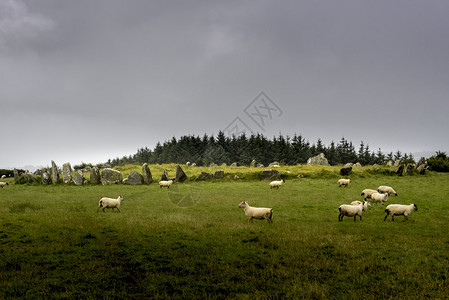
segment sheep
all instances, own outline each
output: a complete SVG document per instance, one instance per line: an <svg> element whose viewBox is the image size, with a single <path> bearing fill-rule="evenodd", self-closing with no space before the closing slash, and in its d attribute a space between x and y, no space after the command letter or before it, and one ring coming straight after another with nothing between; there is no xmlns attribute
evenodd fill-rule
<svg viewBox="0 0 449 300"><path fill-rule="evenodd" d="M6 182L0 182L0 187L2 188L7 185L10 185Z"/></svg>
<svg viewBox="0 0 449 300"><path fill-rule="evenodd" d="M273 216L272 208L266 208L252 207L245 201L244 201L239 204L239 208L244 208L245 215L249 217L249 221L252 222L252 219L265 219L269 222L267 223L272 223L272 214Z"/></svg>
<svg viewBox="0 0 449 300"><path fill-rule="evenodd" d="M2 175L1 178L2 179L6 178L6 175Z"/></svg>
<svg viewBox="0 0 449 300"><path fill-rule="evenodd" d="M391 204L386 207L385 211L387 215L385 216L384 221L386 220L388 216L392 216L392 221L394 221L394 216L397 215L404 215L404 221L408 221L408 215L410 215L412 211L416 210L417 211L418 209L416 205L416 204L405 205L395 204Z"/></svg>
<svg viewBox="0 0 449 300"><path fill-rule="evenodd" d="M370 199L372 194L375 193L377 193L377 191L372 189L364 189L361 194L361 196L363 196L365 200L368 199Z"/></svg>
<svg viewBox="0 0 449 300"><path fill-rule="evenodd" d="M101 206L103 210L103 212L105 212L105 208L112 208L112 211L115 207L120 213L120 202L124 200L124 196L120 196L116 199L104 197L99 200L99 205L97 209L97 213L99 210Z"/></svg>
<svg viewBox="0 0 449 300"><path fill-rule="evenodd" d="M380 202L383 205L388 199L389 194L387 192L386 194L378 193L377 192L372 194L371 193L371 198L372 202L377 204L378 203Z"/></svg>
<svg viewBox="0 0 449 300"><path fill-rule="evenodd" d="M170 188L171 184L172 186L173 180L172 178L171 180L165 181L167 180L163 180L159 181L159 184L160 188L165 187Z"/></svg>
<svg viewBox="0 0 449 300"><path fill-rule="evenodd" d="M279 181L274 181L270 182L270 189L275 188L280 189L278 188L286 182L283 179Z"/></svg>
<svg viewBox="0 0 449 300"><path fill-rule="evenodd" d="M363 205L365 204L361 203L357 205L351 205L345 204L340 206L339 209L339 218L338 216L339 221L342 221L344 216L352 217L353 215L354 219L354 223L356 221L356 217L359 216L361 221L362 219Z"/></svg>
<svg viewBox="0 0 449 300"><path fill-rule="evenodd" d="M378 192L383 194L388 193L389 195L394 194L395 196L399 196L398 195L392 187L386 186L379 186L378 188Z"/></svg>
<svg viewBox="0 0 449 300"><path fill-rule="evenodd" d="M351 181L350 179L339 179L338 181L339 187L343 186L348 187L348 186Z"/></svg>
<svg viewBox="0 0 449 300"><path fill-rule="evenodd" d="M370 202L366 201L363 202L359 201L354 201L350 203L352 204L350 205L358 205L363 204L363 209L361 210L365 212L367 211L369 206L371 206Z"/></svg>

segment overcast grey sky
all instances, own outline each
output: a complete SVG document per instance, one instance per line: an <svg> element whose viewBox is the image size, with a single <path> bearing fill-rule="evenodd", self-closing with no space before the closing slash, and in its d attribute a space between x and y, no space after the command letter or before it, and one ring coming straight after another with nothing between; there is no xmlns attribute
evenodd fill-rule
<svg viewBox="0 0 449 300"><path fill-rule="evenodd" d="M358 146L362 140L373 150L411 152L449 149L449 1L378 0L374 1L349 0L293 1L155 1L133 0L0 0L0 81L1 143L0 168L21 167L27 165L49 165L52 159L57 163L104 162L108 159L133 154L141 147L153 148L156 142L186 135L216 134L230 124L260 132L268 136L301 134L312 143L321 138L326 145L343 137ZM265 93L263 99L256 98L261 92Z"/></svg>

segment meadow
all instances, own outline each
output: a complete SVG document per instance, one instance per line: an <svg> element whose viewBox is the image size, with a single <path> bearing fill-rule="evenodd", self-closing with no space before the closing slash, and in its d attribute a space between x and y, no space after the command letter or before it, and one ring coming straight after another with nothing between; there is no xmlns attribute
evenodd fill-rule
<svg viewBox="0 0 449 300"><path fill-rule="evenodd" d="M267 181L257 180L257 170L241 167L225 169L226 179L201 182L191 180L173 185L169 190L160 188L155 184L135 186L125 185L17 185L12 184L0 190L0 298L99 298L224 299L306 298L311 299L446 298L449 293L449 220L446 198L449 192L449 174L429 172L425 175L401 176L386 175L383 171L373 172L371 167L353 171L349 188L338 188L338 167L296 167L279 168L289 178L279 190L270 190ZM398 193L397 197L391 196L386 203L417 204L419 210L412 213L406 223L401 216L383 222L385 206L372 205L361 221L346 217L338 223L338 205L361 199L360 192L365 188L376 188L380 185L392 185ZM257 220L250 223L238 205L241 201L248 201L252 206L273 207L273 224ZM124 195L120 214L116 211L97 212L98 201L102 196L115 197ZM150 166L155 178L166 168L173 174L174 166ZM192 178L205 169L185 168L187 175ZM127 166L121 169L125 176L135 167ZM303 174L304 178L294 178L298 174ZM241 179L233 180L237 173Z"/></svg>

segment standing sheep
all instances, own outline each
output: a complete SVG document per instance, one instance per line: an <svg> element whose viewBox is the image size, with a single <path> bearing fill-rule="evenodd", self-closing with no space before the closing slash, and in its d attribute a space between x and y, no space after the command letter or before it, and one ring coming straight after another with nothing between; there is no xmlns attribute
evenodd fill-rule
<svg viewBox="0 0 449 300"><path fill-rule="evenodd" d="M363 196L365 200L368 199L370 199L372 194L375 193L377 193L377 191L372 189L364 189L361 194L361 196Z"/></svg>
<svg viewBox="0 0 449 300"><path fill-rule="evenodd" d="M6 182L0 182L0 187L2 188L7 185L10 185Z"/></svg>
<svg viewBox="0 0 449 300"><path fill-rule="evenodd" d="M273 213L272 212L272 208L266 208L252 207L245 201L244 201L239 204L239 208L244 208L245 215L249 217L249 221L253 222L252 221L253 217L255 219L265 219L269 222L267 223L272 223L272 217Z"/></svg>
<svg viewBox="0 0 449 300"><path fill-rule="evenodd" d="M173 180L167 180L169 181L164 180L160 180L162 181L159 181L159 184L160 188L164 187L171 188L169 187L173 184Z"/></svg>
<svg viewBox="0 0 449 300"><path fill-rule="evenodd" d="M339 179L338 181L339 187L343 186L348 187L348 186L351 181L350 179Z"/></svg>
<svg viewBox="0 0 449 300"><path fill-rule="evenodd" d="M405 205L395 204L391 204L386 207L385 211L387 214L384 219L384 221L386 220L388 216L392 216L392 221L394 221L394 216L397 215L404 215L404 221L408 220L408 214L409 216L413 210L417 211L418 209L416 205L416 204Z"/></svg>
<svg viewBox="0 0 449 300"><path fill-rule="evenodd" d="M278 188L286 182L283 179L279 181L274 181L270 182L270 189L275 188L280 189Z"/></svg>
<svg viewBox="0 0 449 300"><path fill-rule="evenodd" d="M347 204L339 206L339 221L342 221L344 216L352 217L353 215L354 219L354 223L356 220L356 216L360 216L360 220L362 220L363 204L364 203L361 203L357 205L347 205Z"/></svg>
<svg viewBox="0 0 449 300"><path fill-rule="evenodd" d="M103 212L105 212L105 208L112 208L112 211L115 207L120 213L120 202L124 200L123 196L120 196L116 199L104 197L99 200L99 205L97 209L97 213L102 206Z"/></svg>
<svg viewBox="0 0 449 300"><path fill-rule="evenodd" d="M371 195L371 199L373 203L377 203L376 204L380 202L383 205L388 199L389 194L387 192L386 194L378 193L376 192Z"/></svg>
<svg viewBox="0 0 449 300"><path fill-rule="evenodd" d="M388 193L389 195L394 194L395 196L399 196L398 195L392 187L386 186L379 186L378 188L378 192L384 194Z"/></svg>

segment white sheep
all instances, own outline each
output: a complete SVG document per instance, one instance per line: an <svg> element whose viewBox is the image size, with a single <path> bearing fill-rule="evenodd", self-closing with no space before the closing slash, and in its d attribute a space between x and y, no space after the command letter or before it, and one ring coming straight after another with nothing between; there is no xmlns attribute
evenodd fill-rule
<svg viewBox="0 0 449 300"><path fill-rule="evenodd" d="M366 201L363 202L359 201L354 201L350 203L352 204L350 205L358 205L363 204L363 206L362 211L366 212L367 211L369 206L371 206L370 202Z"/></svg>
<svg viewBox="0 0 449 300"><path fill-rule="evenodd" d="M99 200L99 205L97 209L97 213L102 206L103 212L105 212L105 208L112 208L112 211L115 207L120 213L120 202L124 200L124 196L120 196L116 199L104 197Z"/></svg>
<svg viewBox="0 0 449 300"><path fill-rule="evenodd" d="M372 194L375 193L377 193L377 191L372 189L364 189L361 194L361 196L363 196L365 200L368 199L370 199Z"/></svg>
<svg viewBox="0 0 449 300"><path fill-rule="evenodd" d="M354 219L354 223L356 221L356 217L359 216L360 218L360 220L362 220L363 204L364 203L361 203L357 205L351 205L345 204L340 206L339 209L339 221L342 221L344 216L352 217L353 215Z"/></svg>
<svg viewBox="0 0 449 300"><path fill-rule="evenodd" d="M384 194L376 192L376 193L371 194L371 198L372 202L377 204L378 203L380 202L383 205L388 199L389 194L388 193Z"/></svg>
<svg viewBox="0 0 449 300"><path fill-rule="evenodd" d="M388 193L389 195L394 194L395 196L399 196L398 195L395 190L391 187L387 186L379 186L378 188L378 192L383 194Z"/></svg>
<svg viewBox="0 0 449 300"><path fill-rule="evenodd" d="M416 204L405 205L395 204L391 204L386 207L385 211L387 214L384 219L384 221L386 220L388 216L392 216L392 221L394 221L394 216L397 215L404 215L404 221L408 220L408 215L410 215L412 211L416 210L417 211L418 209L416 205Z"/></svg>
<svg viewBox="0 0 449 300"><path fill-rule="evenodd" d="M2 188L7 185L10 185L6 182L0 182L0 187Z"/></svg>
<svg viewBox="0 0 449 300"><path fill-rule="evenodd" d="M6 175L2 175L1 178L2 179L6 178Z"/></svg>
<svg viewBox="0 0 449 300"><path fill-rule="evenodd" d="M283 179L279 181L274 181L270 182L270 189L275 188L280 189L278 188L286 182Z"/></svg>
<svg viewBox="0 0 449 300"><path fill-rule="evenodd" d="M339 179L338 182L340 188L342 185L346 187L348 187L348 186L351 181L350 179Z"/></svg>
<svg viewBox="0 0 449 300"><path fill-rule="evenodd" d="M245 201L244 201L239 204L239 208L244 208L245 215L249 217L249 221L253 222L252 221L253 217L255 219L265 219L269 222L267 223L272 223L272 217L273 213L272 212L272 208L266 208L252 207Z"/></svg>
<svg viewBox="0 0 449 300"><path fill-rule="evenodd" d="M164 187L171 188L169 187L173 184L173 180L167 180L169 181L164 180L160 180L162 181L159 181L159 184L160 188Z"/></svg>

